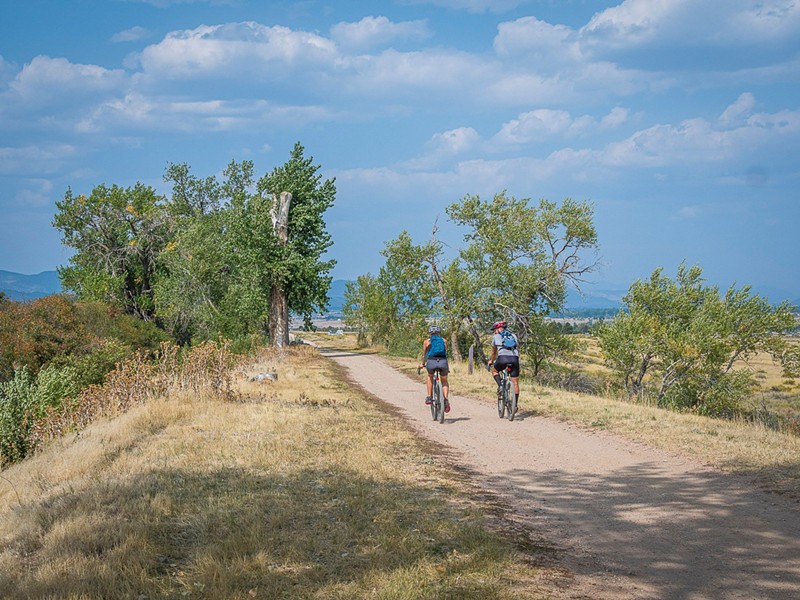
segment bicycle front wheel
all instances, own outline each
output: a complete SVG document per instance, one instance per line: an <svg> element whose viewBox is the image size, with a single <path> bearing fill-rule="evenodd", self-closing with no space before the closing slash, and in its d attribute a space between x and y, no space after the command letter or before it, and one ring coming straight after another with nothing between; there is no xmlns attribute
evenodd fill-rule
<svg viewBox="0 0 800 600"><path fill-rule="evenodd" d="M506 408L506 403L504 395L504 385L498 388L497 393L497 405L498 415L501 420L504 416Z"/></svg>

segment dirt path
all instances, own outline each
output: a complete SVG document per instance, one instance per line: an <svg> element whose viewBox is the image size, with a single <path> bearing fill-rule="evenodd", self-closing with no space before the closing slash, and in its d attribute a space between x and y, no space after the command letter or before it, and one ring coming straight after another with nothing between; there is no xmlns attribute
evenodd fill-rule
<svg viewBox="0 0 800 600"><path fill-rule="evenodd" d="M591 432L552 420L525 414L525 397L521 398L522 411L514 423L499 419L494 404L452 395L452 409L443 425L432 421L424 402L424 385L396 371L378 357L331 351L325 353L348 370L351 379L370 393L399 410L420 434L451 449L456 461L473 471L478 483L510 503L515 520L543 542L554 545L572 577L562 596L568 598L637 599L725 599L800 598L800 506L780 497L755 490L742 479L700 467L685 460L599 432Z"/></svg>

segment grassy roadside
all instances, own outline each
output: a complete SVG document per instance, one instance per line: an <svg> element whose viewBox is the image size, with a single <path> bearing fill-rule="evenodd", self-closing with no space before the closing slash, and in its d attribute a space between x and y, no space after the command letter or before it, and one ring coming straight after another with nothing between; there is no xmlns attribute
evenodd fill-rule
<svg viewBox="0 0 800 600"><path fill-rule="evenodd" d="M522 371L520 409L531 414L564 420L592 430L600 430L667 451L707 465L750 477L756 485L800 501L800 437L774 431L763 426L742 422L713 419L690 414L682 414L597 396L572 393L539 386L527 379ZM449 379L451 393L481 399L493 405L494 383L486 369L477 368L468 375L466 363L455 364L451 362L451 375ZM420 379L416 374L417 360L398 357L384 356L388 362L414 379ZM317 334L311 338L324 345L336 345L343 349L354 349L353 336L325 336Z"/></svg>
<svg viewBox="0 0 800 600"><path fill-rule="evenodd" d="M529 540L501 533L489 523L496 509L463 485L440 457L439 451L416 440L399 419L386 414L344 382L342 373L312 349L300 347L264 356L237 376L241 402L224 402L185 397L150 402L114 419L94 424L78 436L59 440L37 455L0 472L0 595L4 598L135 598L394 598L544 598L562 573L534 563L552 563L547 550L537 550ZM276 382L252 382L251 376L261 372L278 372Z"/></svg>

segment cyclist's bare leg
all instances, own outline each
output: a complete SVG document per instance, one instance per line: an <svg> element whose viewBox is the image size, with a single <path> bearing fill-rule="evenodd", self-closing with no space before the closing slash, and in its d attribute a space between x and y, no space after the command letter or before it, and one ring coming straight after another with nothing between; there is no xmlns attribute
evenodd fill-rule
<svg viewBox="0 0 800 600"><path fill-rule="evenodd" d="M429 372L428 374L427 385L427 396L430 397L432 396L433 384L433 380L434 376L433 374Z"/></svg>
<svg viewBox="0 0 800 600"><path fill-rule="evenodd" d="M445 400L449 399L449 387L447 377L446 375L441 375L440 378L442 386L442 389Z"/></svg>

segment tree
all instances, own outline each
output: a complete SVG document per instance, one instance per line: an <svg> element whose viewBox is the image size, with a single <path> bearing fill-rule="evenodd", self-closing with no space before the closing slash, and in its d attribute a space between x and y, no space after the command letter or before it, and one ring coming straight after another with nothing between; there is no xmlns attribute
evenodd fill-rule
<svg viewBox="0 0 800 600"><path fill-rule="evenodd" d="M154 293L158 255L170 239L169 221L162 205L163 199L151 188L138 183L130 188L96 186L88 197L84 195L75 196L69 188L62 201L55 203L59 211L54 218L53 225L62 232L62 243L75 249L76 253L70 259L70 266L58 270L64 289L73 291L81 299L102 301L118 305L127 312L145 320L152 320L155 314Z"/></svg>
<svg viewBox="0 0 800 600"><path fill-rule="evenodd" d="M288 218L288 239L286 245L277 245L275 249L276 260L271 265L271 290L276 286L285 293L289 312L302 316L306 327L311 327L311 318L314 312L324 310L328 303L328 292L332 278L329 274L335 265L335 260L323 260L323 256L332 244L324 219L324 212L334 204L336 192L334 179L322 181L320 166L313 164L313 157L304 158L304 147L298 142L294 147L287 162L261 178L257 184L258 193L269 203L270 211L282 192L291 193L291 202Z"/></svg>
<svg viewBox="0 0 800 600"><path fill-rule="evenodd" d="M472 290L468 298L469 326L482 360L481 333L488 330L490 321L502 319L513 322L517 329L522 347L537 346L536 352L544 356L555 356L559 346L549 341L553 331L542 324L545 314L563 309L567 285L578 286L595 267L594 261L587 262L585 256L596 251L597 237L593 222L593 208L587 203L565 199L560 205L542 198L536 206L530 206L530 200L512 198L500 192L490 201L483 201L477 196L469 196L447 208L447 213L455 223L469 228L464 238L467 245L459 251L459 256Z"/></svg>
<svg viewBox="0 0 800 600"><path fill-rule="evenodd" d="M449 206L447 212L453 221L469 229L464 238L467 243L450 262L445 259L443 245L436 238L438 228L434 225L432 240L426 244L416 246L405 231L395 240L388 243L382 252L387 261L378 276L361 279L349 291L346 315L358 321L359 327L372 333L373 339L388 342L395 331L418 333L427 319L437 318L451 334L451 346L456 357L460 331L467 330L474 341L479 358L486 361L481 342L492 321L504 318L515 322L526 352L532 357L536 373L553 356L569 352L572 345L558 330L544 323L544 315L563 306L566 285L579 283L582 276L591 271L594 264L584 262L582 254L595 249L596 241L590 205L567 199L560 205L544 200L532 208L527 199L519 200L498 193L490 203L475 196Z"/></svg>
<svg viewBox="0 0 800 600"><path fill-rule="evenodd" d="M419 338L432 311L435 289L425 262L428 249L414 245L408 231L403 231L397 238L386 243L381 253L386 259L377 276L366 275L358 278L355 285L350 284L346 287L344 314L346 322L362 330L361 340L366 342L366 331L370 332L371 342L386 345L393 349L416 347Z"/></svg>
<svg viewBox="0 0 800 600"><path fill-rule="evenodd" d="M641 397L651 388L659 405L694 410L703 414L729 414L737 409L739 401L752 388L754 381L749 371L734 368L759 353L766 353L786 366L790 365L792 352L784 336L794 326L795 320L788 302L774 307L746 286L738 290L732 285L722 297L717 287L705 285L701 267L680 264L675 281L665 276L661 268L655 270L648 281L634 281L624 299L625 307L612 322L600 325L596 330L608 365L620 375L629 394Z"/></svg>

